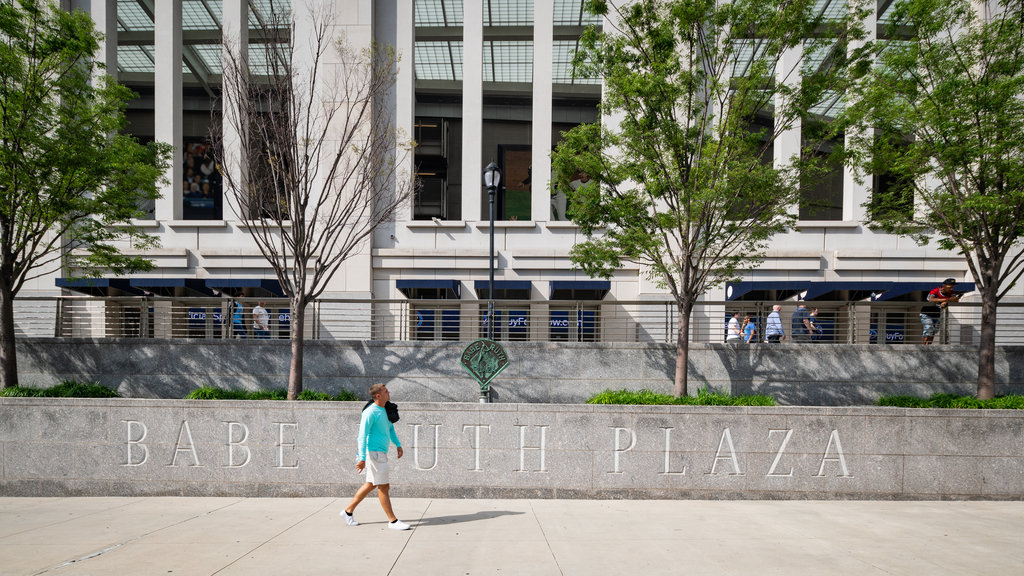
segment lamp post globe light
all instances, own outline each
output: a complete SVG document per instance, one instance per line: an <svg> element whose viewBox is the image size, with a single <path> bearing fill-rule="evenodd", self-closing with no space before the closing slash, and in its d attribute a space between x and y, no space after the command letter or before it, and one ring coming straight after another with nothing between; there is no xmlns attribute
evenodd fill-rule
<svg viewBox="0 0 1024 576"><path fill-rule="evenodd" d="M487 338L493 341L494 329L494 321L493 317L494 309L494 228L495 213L494 202L495 193L500 184L501 172L497 165L492 160L484 170L484 184L488 191L489 201L489 274L487 322Z"/></svg>

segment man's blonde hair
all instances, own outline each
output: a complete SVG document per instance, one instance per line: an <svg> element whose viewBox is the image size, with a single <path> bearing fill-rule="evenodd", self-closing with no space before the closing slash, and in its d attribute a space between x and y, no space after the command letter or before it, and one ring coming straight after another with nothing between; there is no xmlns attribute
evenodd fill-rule
<svg viewBox="0 0 1024 576"><path fill-rule="evenodd" d="M384 390L386 386L385 384L378 383L373 385L369 388L369 392L371 399L375 399L376 396Z"/></svg>

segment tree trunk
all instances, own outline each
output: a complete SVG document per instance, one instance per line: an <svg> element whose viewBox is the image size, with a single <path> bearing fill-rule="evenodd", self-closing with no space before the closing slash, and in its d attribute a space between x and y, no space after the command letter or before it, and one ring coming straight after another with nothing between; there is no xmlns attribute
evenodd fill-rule
<svg viewBox="0 0 1024 576"><path fill-rule="evenodd" d="M997 287L990 288L987 282L982 294L982 306L981 329L978 358L977 398L983 400L994 398L995 392L994 386L995 374L995 347L997 304L996 297Z"/></svg>
<svg viewBox="0 0 1024 576"><path fill-rule="evenodd" d="M689 341L688 336L691 310L692 306L680 305L678 308L679 315L677 341L677 350L676 367L673 392L676 397L688 395L687 382L688 352L688 345Z"/></svg>
<svg viewBox="0 0 1024 576"><path fill-rule="evenodd" d="M305 305L293 299L291 305L292 309L291 327L291 355L287 396L287 400L296 400L302 390L303 363L304 321Z"/></svg>
<svg viewBox="0 0 1024 576"><path fill-rule="evenodd" d="M18 378L13 308L14 295L6 284L0 280L0 320L0 388L5 388L18 386Z"/></svg>

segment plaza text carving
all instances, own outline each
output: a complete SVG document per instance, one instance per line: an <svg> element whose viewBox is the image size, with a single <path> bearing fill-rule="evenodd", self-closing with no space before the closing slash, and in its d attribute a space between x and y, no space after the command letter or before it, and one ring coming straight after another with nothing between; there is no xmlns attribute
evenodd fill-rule
<svg viewBox="0 0 1024 576"><path fill-rule="evenodd" d="M790 478L800 474L816 477L854 478L843 449L840 431L817 432L813 438L800 438L804 446L815 446L813 450L804 449L800 459L791 455L791 445L801 434L790 428L768 429L754 434L757 438L735 438L732 429L726 427L717 432L717 441L706 446L687 445L678 439L682 429L670 426L639 430L626 426L610 426L605 431L605 449L595 448L582 451L594 453L595 466L607 461L606 469L595 468L595 473L618 475L628 472L681 477L697 474L726 477L758 474L772 478ZM256 445L253 441L252 423L223 420L217 438L196 438L190 421L182 419L170 437L157 438L143 420L121 420L124 441L121 467L157 466L199 468L211 466L238 471L256 465L282 470L300 468L299 450L308 431L295 422L263 422L263 441ZM406 453L411 452L412 469L418 472L428 472L445 466L462 468L471 472L484 472L489 466L513 474L545 474L558 470L560 450L549 453L549 444L556 429L549 425L510 424L511 430L499 430L490 424L445 425L438 423L408 423L406 430ZM752 452L769 452L770 465L752 471L749 462L767 461L763 458L745 458ZM797 471L795 463L814 461L812 469ZM743 442L756 442L758 449L744 452ZM348 450L349 446L330 446L320 450ZM656 459L633 457L642 453L655 453ZM257 463L257 454L269 461ZM496 437L515 438L498 442ZM574 449L562 445L561 451ZM592 441L600 446L601 438Z"/></svg>

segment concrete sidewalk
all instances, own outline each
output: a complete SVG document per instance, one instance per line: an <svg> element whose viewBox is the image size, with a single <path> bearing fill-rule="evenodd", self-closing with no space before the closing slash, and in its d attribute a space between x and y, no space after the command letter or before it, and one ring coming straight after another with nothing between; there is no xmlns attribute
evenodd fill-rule
<svg viewBox="0 0 1024 576"><path fill-rule="evenodd" d="M318 574L389 575L476 575L480 574L571 575L636 574L645 575L716 574L983 575L1024 574L1024 502L739 501L496 500L394 499L396 513L415 528L407 532L391 531L373 495L355 513L362 525L348 528L338 514L348 498L270 499L216 498L0 498L0 575L156 575Z"/></svg>

